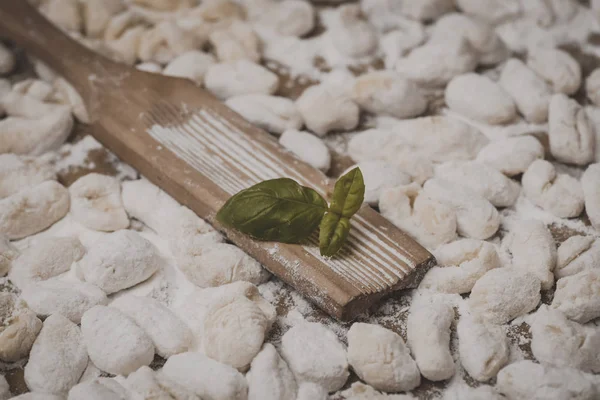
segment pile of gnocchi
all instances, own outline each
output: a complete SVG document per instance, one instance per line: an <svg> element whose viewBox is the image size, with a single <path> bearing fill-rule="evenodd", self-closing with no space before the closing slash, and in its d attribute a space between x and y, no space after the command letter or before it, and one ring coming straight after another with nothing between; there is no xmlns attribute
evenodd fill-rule
<svg viewBox="0 0 600 400"><path fill-rule="evenodd" d="M46 65L5 42L0 47L0 399L31 400L379 400L440 399L449 400L592 400L600 398L600 75L600 1L533 0L30 0L45 16L74 39L100 54L147 72L189 79L275 138L296 157L333 177L356 165L362 169L366 186L365 201L433 253L439 264L428 271L418 287L386 299L352 323L340 323L326 316L188 209L112 155L91 137L79 133L90 117L76 89ZM101 162L91 156L97 151L107 155Z"/></svg>

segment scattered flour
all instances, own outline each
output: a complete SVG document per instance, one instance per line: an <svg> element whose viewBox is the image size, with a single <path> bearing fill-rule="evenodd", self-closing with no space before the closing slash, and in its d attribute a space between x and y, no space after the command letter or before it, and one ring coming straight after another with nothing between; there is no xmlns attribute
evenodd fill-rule
<svg viewBox="0 0 600 400"><path fill-rule="evenodd" d="M190 399L326 399L345 384L349 366L370 386L357 382L330 397L336 400L440 398L448 400L519 399L597 399L599 378L582 372L598 372L597 284L598 244L595 168L586 164L599 155L597 105L580 105L566 97L578 91L584 76L587 98L598 103L598 76L564 44L577 42L586 58L600 55L600 49L586 38L600 29L596 13L573 1L366 0L333 8L297 0L207 0L198 6L191 0L85 0L43 0L42 11L77 40L105 54L147 70L191 79L230 101L253 122L278 134L288 130L309 135L300 143L280 137L298 157L325 171L347 168L339 153L349 153L356 163L383 162L395 171L382 180L396 182L373 197L384 215L430 248L439 261L416 290L383 301L352 326L329 319L294 291L267 273L195 214L146 181L132 169L90 137L63 145L75 119L86 122L89 116L74 89L37 60L33 64L43 80L0 79L0 112L9 115L0 121L1 152L40 154L56 148L58 152L37 157L0 154L0 197L16 211L8 220L17 222L0 242L0 269L8 297L1 297L0 357L3 370L21 367L30 353L25 375L32 388L61 394L28 393L16 399ZM41 185L67 185L88 169L115 176L110 185L89 174L82 181L98 181L93 185L71 184L71 204L59 200L60 212L44 212L27 221L15 217L20 206L44 196L23 195ZM80 255L52 246L34 251L41 241L56 242L67 238L79 242ZM129 227L124 236L138 236L149 243L132 247L104 232ZM0 76L15 68L13 52L1 46ZM71 337L83 315L82 340L90 342L85 353ZM106 260L119 279L91 274ZM155 353L168 359L162 371L147 368ZM523 315L549 300L557 278L553 303L530 315ZM431 189L439 178L450 182L445 191ZM421 385L417 364L423 376L443 381ZM546 174L533 173L547 155ZM89 318L100 308L114 317ZM130 375L102 379L105 372ZM99 366L81 360L86 352ZM295 94L296 85L315 87ZM0 398L9 397L0 379ZM407 388L411 394L383 394ZM473 388L473 379L491 383ZM535 219L534 229L521 225ZM445 99L450 111L440 109Z"/></svg>
<svg viewBox="0 0 600 400"><path fill-rule="evenodd" d="M58 172L71 170L69 169L84 167L92 168L95 166L89 158L89 153L95 150L103 149L103 146L95 139L91 136L87 136L74 144L66 143L61 147L60 151L63 156L56 162L55 167Z"/></svg>

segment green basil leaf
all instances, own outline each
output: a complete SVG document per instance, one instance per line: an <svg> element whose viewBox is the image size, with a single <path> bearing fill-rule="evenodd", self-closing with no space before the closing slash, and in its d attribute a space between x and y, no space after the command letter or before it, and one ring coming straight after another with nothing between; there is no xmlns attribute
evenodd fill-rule
<svg viewBox="0 0 600 400"><path fill-rule="evenodd" d="M365 186L362 173L358 167L357 167L338 179L335 185L329 211L350 219L360 208L364 200Z"/></svg>
<svg viewBox="0 0 600 400"><path fill-rule="evenodd" d="M216 219L226 226L233 228L258 240L275 241L286 243L296 243L308 237L317 227L327 209L327 202L314 190L300 185L290 178L282 178L261 182L232 196L217 213Z"/></svg>
<svg viewBox="0 0 600 400"><path fill-rule="evenodd" d="M321 255L330 257L336 254L341 248L347 239L350 229L350 219L334 213L328 212L323 218L320 225L320 236L319 234L320 251Z"/></svg>

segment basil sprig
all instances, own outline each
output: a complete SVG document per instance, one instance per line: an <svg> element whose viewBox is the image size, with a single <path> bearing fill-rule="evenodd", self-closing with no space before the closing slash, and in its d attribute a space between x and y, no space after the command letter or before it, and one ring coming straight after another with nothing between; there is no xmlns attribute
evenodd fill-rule
<svg viewBox="0 0 600 400"><path fill-rule="evenodd" d="M300 185L290 178L281 178L261 182L232 196L219 211L216 216L218 221L258 240L275 241L286 243L296 243L308 237L316 229L327 210L327 202L314 190Z"/></svg>
<svg viewBox="0 0 600 400"><path fill-rule="evenodd" d="M335 185L331 203L328 212L321 221L319 238L320 250L321 255L328 256L332 256L338 252L347 239L350 229L350 219L360 208L364 200L365 187L362 173L359 168L355 168L337 180Z"/></svg>
<svg viewBox="0 0 600 400"><path fill-rule="evenodd" d="M351 218L359 209L364 201L365 187L363 176L359 168L355 168L338 179L335 184L329 212L334 213L347 218Z"/></svg>
<svg viewBox="0 0 600 400"><path fill-rule="evenodd" d="M233 228L258 240L297 243L309 237L320 224L320 251L323 256L332 256L338 252L347 239L350 229L350 219L360 208L363 202L365 187L361 169L355 168L340 178L335 185L331 203L329 208L325 199L312 189L300 185L292 179L284 178L263 181L232 196L217 213L216 217L219 222L228 227Z"/></svg>
<svg viewBox="0 0 600 400"><path fill-rule="evenodd" d="M322 256L332 256L338 252L347 239L350 229L350 219L334 213L328 212L321 221L319 238L320 252Z"/></svg>

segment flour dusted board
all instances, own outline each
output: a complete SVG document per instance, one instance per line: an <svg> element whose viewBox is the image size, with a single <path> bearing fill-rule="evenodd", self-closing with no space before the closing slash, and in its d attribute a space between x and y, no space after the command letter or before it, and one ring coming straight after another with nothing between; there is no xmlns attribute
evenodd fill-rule
<svg viewBox="0 0 600 400"><path fill-rule="evenodd" d="M286 152L263 131L250 124L215 99L186 80L167 78L143 72L109 61L77 44L51 25L25 2L5 2L0 2L0 15L7 23L0 26L0 33L18 43L62 74L69 77L86 102L92 120L90 132L104 145L178 200L212 223L216 212L232 194L259 181L279 177L289 177L326 195L331 182L321 172L299 161ZM337 258L325 259L320 256L315 237L302 245L292 245L258 242L236 232L221 228L233 242L264 264L267 269L293 286L331 315L340 319L348 319L363 311L385 294L417 284L420 278L435 261L431 254L373 210L365 206L354 217L349 241ZM53 54L49 48L62 48L61 54Z"/></svg>
<svg viewBox="0 0 600 400"><path fill-rule="evenodd" d="M265 264L267 268L303 293L332 315L343 319L352 317L387 292L408 286L418 278L419 273L414 272L420 264L433 262L429 253L409 239L370 208L364 207L353 220L349 244L341 251L341 256L326 260L319 255L317 238L313 236L302 246L255 242L233 231L228 232L229 238ZM281 177L291 177L303 185L315 188L321 195L326 196L329 182L324 175L285 154L267 135L232 115L225 117L221 113L209 108L187 113L185 122L174 124L157 112L147 116L148 132L163 150L168 150L213 182L217 182L222 193L218 201L220 206L228 197L245 188L263 180ZM209 215L202 215L213 223L215 207Z"/></svg>

